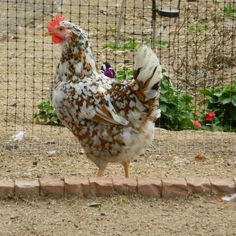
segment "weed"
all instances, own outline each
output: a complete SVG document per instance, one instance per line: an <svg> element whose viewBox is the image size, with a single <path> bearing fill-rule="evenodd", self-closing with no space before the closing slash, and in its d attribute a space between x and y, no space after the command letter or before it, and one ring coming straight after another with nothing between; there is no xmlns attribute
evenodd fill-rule
<svg viewBox="0 0 236 236"><path fill-rule="evenodd" d="M224 14L224 16L229 17L236 17L236 11L231 4L229 4L225 6L223 10Z"/></svg>
<svg viewBox="0 0 236 236"><path fill-rule="evenodd" d="M49 100L43 100L38 106L39 112L33 115L35 116L33 117L35 122L38 123L52 125L61 125L61 123L57 116L56 111L55 113L55 109Z"/></svg>
<svg viewBox="0 0 236 236"><path fill-rule="evenodd" d="M130 40L123 43L119 43L121 44L117 45L116 42L108 42L106 46L106 47L111 49L120 51L131 50L135 49L139 44L139 43L133 40Z"/></svg>
<svg viewBox="0 0 236 236"><path fill-rule="evenodd" d="M133 78L133 71L132 71L127 68L123 68L125 69L118 70L116 75L116 79L121 80L123 80Z"/></svg>
<svg viewBox="0 0 236 236"><path fill-rule="evenodd" d="M205 23L197 23L199 24L191 25L187 28L187 31L190 33L199 33L210 29L210 28L209 24Z"/></svg>

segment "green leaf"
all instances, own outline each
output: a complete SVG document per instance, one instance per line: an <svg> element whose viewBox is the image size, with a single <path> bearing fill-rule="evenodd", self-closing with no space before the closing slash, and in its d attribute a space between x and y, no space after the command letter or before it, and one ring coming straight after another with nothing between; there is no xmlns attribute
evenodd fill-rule
<svg viewBox="0 0 236 236"><path fill-rule="evenodd" d="M162 40L158 40L156 44L156 48L160 49L163 48L169 48L170 46L170 42L168 41Z"/></svg>
<svg viewBox="0 0 236 236"><path fill-rule="evenodd" d="M160 104L160 108L162 112L166 112L167 110L167 105L164 104Z"/></svg>
<svg viewBox="0 0 236 236"><path fill-rule="evenodd" d="M235 106L236 108L236 95L235 95L233 96L232 97L232 102L233 106Z"/></svg>
<svg viewBox="0 0 236 236"><path fill-rule="evenodd" d="M133 71L132 71L127 68L123 68L123 69L117 71L116 75L116 79L121 80L130 79L128 78L133 78Z"/></svg>
<svg viewBox="0 0 236 236"><path fill-rule="evenodd" d="M231 97L227 97L221 100L222 104L225 104L223 105L230 103L231 101Z"/></svg>
<svg viewBox="0 0 236 236"><path fill-rule="evenodd" d="M168 104L169 100L168 97L164 96L161 96L160 98L160 102L163 102Z"/></svg>
<svg viewBox="0 0 236 236"><path fill-rule="evenodd" d="M217 91L213 93L213 95L218 97L222 96L223 92L222 90L218 91Z"/></svg>
<svg viewBox="0 0 236 236"><path fill-rule="evenodd" d="M212 91L210 89L206 88L202 89L200 89L200 92L204 95L212 96L210 95L212 95Z"/></svg>
<svg viewBox="0 0 236 236"><path fill-rule="evenodd" d="M43 101L39 104L38 105L39 112L33 115L33 118L36 123L46 124L55 125L61 125L61 123L58 118L54 108L50 101L46 100L44 101Z"/></svg>

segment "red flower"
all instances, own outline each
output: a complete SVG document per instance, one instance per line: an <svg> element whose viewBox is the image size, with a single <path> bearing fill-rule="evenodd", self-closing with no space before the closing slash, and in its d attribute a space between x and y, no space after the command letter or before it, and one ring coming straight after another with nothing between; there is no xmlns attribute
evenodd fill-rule
<svg viewBox="0 0 236 236"><path fill-rule="evenodd" d="M211 122L212 122L215 116L216 115L214 111L210 112L207 114L205 116L206 121Z"/></svg>
<svg viewBox="0 0 236 236"><path fill-rule="evenodd" d="M192 120L193 125L196 127L201 127L201 123L198 121Z"/></svg>

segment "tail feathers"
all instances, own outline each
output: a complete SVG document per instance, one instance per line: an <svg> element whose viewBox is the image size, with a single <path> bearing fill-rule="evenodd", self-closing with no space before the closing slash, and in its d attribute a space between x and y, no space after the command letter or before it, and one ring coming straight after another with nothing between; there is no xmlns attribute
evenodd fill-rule
<svg viewBox="0 0 236 236"><path fill-rule="evenodd" d="M158 98L159 96L160 82L162 78L162 69L158 59L155 53L151 49L146 46L143 46L137 50L135 57L135 78L142 86L141 90L142 89L145 96L145 100L149 100L156 97Z"/></svg>

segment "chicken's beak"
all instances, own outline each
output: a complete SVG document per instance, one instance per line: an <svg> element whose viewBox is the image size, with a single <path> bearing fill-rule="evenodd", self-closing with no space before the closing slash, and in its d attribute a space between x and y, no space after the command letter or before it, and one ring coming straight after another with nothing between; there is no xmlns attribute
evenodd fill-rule
<svg viewBox="0 0 236 236"><path fill-rule="evenodd" d="M51 36L52 34L52 33L48 31L49 32L45 32L44 34L45 38L47 36Z"/></svg>

